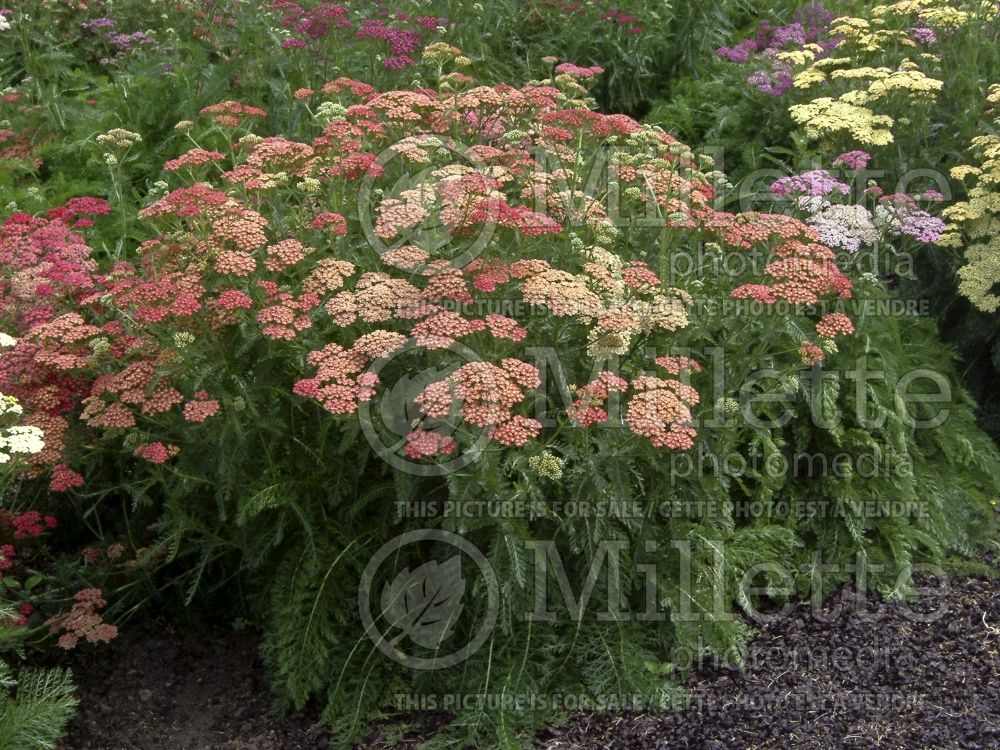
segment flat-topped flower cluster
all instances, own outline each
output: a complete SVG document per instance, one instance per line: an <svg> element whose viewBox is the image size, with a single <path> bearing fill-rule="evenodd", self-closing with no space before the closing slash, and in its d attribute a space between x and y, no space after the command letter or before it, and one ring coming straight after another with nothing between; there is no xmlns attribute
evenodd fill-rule
<svg viewBox="0 0 1000 750"><path fill-rule="evenodd" d="M791 104L789 113L809 138L845 145L884 146L893 142L897 128L907 126L938 97L943 87L941 39L996 15L996 4L980 3L955 4L945 0L906 0L878 2L856 16L842 15L815 4L799 14L792 24L777 27L762 21L756 36L718 50L719 56L736 63L754 63L760 66L747 80L762 92L777 96L804 93L812 99Z"/></svg>
<svg viewBox="0 0 1000 750"><path fill-rule="evenodd" d="M656 237L665 233L683 243L709 240L740 251L771 253L764 278L720 280L738 298L808 304L851 295L851 284L814 228L786 215L725 213L713 207L713 185L688 148L665 133L624 116L599 114L586 107L585 86L595 69L560 64L552 79L524 86L484 86L453 76L442 90L377 91L363 82L338 77L318 90L295 92L305 114L316 111L311 139L253 134L265 113L251 104L228 101L205 108L197 122L181 124L196 145L165 163L169 188L139 212L151 230L130 261L98 265L81 232L110 209L103 199L77 199L41 218L16 213L0 229L0 316L21 338L0 364L0 388L20 398L28 421L46 430L46 447L36 458L33 473L50 472L53 490L82 485L76 465L82 433L90 445L119 442L137 460L162 465L183 454L187 436L206 429L239 404L277 398L313 401L334 419L348 419L381 393L380 363L399 355L419 370L437 366L460 343L477 357L427 385L413 400L420 413L402 449L407 457L432 460L449 454L473 433L507 448L545 440L534 394L546 385L527 348L556 347L567 353L566 372L581 383L569 409L549 398L545 413L578 430L610 421L605 406L611 392L625 399L618 425L658 448L687 449L693 444L692 410L700 396L687 380L701 369L697 361L672 355L691 320L691 294L681 285L666 285L660 272L667 250L655 250ZM281 379L264 387L253 373L270 357L281 360ZM829 338L851 332L850 320L824 319L816 333ZM651 234L640 227L652 217L659 222ZM614 359L620 371L596 376ZM652 347L661 357L644 361Z"/></svg>
<svg viewBox="0 0 1000 750"><path fill-rule="evenodd" d="M958 166L952 169L952 177L967 184L967 198L946 209L944 215L953 222L939 243L946 246L964 245L965 264L958 271L960 292L982 311L990 313L1000 308L1000 296L997 292L997 285L1000 281L1000 135L994 130L974 138L971 145L976 159L975 163ZM992 115L992 126L1000 126L1000 84L994 84L988 89L986 98Z"/></svg>

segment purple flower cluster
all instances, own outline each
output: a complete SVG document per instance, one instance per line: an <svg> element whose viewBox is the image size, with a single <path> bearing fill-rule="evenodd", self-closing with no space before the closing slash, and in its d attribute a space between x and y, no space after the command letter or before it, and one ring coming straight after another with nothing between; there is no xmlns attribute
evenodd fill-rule
<svg viewBox="0 0 1000 750"><path fill-rule="evenodd" d="M820 57L827 55L839 44L840 38L829 37L829 25L839 15L819 4L815 4L806 7L797 13L792 23L785 25L774 25L766 21L760 23L755 37L745 39L731 47L721 47L716 51L719 56L732 62L742 64L758 56L767 62L767 69L760 69L748 77L747 82L762 92L776 96L783 94L793 86L790 68L774 59L778 52L801 48L807 44L818 44L823 51Z"/></svg>
<svg viewBox="0 0 1000 750"><path fill-rule="evenodd" d="M717 55L733 62L741 64L746 62L750 59L751 55L757 52L759 48L758 43L756 39L748 38L738 43L732 47L721 47L716 50Z"/></svg>
<svg viewBox="0 0 1000 750"><path fill-rule="evenodd" d="M930 44L937 41L937 37L933 29L925 27L912 27L909 32L910 38L917 42L925 44Z"/></svg>
<svg viewBox="0 0 1000 750"><path fill-rule="evenodd" d="M850 186L837 180L827 170L815 170L799 174L781 178L771 184L770 191L773 195L780 197L795 196L826 197L836 192L847 196L850 192Z"/></svg>
<svg viewBox="0 0 1000 750"><path fill-rule="evenodd" d="M108 43L113 47L117 47L119 52L128 53L145 44L153 44L157 41L151 37L147 31L134 31L128 34L122 34L116 31L110 31L106 38Z"/></svg>
<svg viewBox="0 0 1000 750"><path fill-rule="evenodd" d="M928 243L935 243L947 228L947 224L939 218L919 208L911 197L904 194L895 193L881 198L880 205L875 208L875 217L885 223L894 234L909 236L921 242Z"/></svg>
<svg viewBox="0 0 1000 750"><path fill-rule="evenodd" d="M145 31L137 31L129 33L109 32L106 37L107 43L117 48L120 53L126 54L131 52L143 45L154 44L155 40Z"/></svg>
<svg viewBox="0 0 1000 750"><path fill-rule="evenodd" d="M415 64L411 54L421 46L427 34L435 32L438 26L446 23L446 19L427 16L410 16L406 13L392 11L381 2L374 10L375 17L364 17L355 22L351 18L351 6L328 0L323 0L308 9L290 0L271 0L270 9L280 14L278 24L296 34L282 43L284 49L306 49L312 42L326 38L332 34L339 33L360 40L377 40L387 43L389 54L382 62L386 69L399 70Z"/></svg>
<svg viewBox="0 0 1000 750"><path fill-rule="evenodd" d="M771 72L760 70L756 71L747 78L747 82L763 93L775 96L780 96L793 87L793 78L789 70L776 66L775 70Z"/></svg>
<svg viewBox="0 0 1000 750"><path fill-rule="evenodd" d="M84 30L93 31L98 29L111 28L117 25L117 21L114 19L106 17L100 17L82 23L81 26Z"/></svg>
<svg viewBox="0 0 1000 750"><path fill-rule="evenodd" d="M118 26L118 21L108 17L98 17L79 24L84 31L95 32L106 30L102 39L110 46L116 48L118 58L124 57L138 48L143 46L156 44L156 39L147 31L137 31L126 33L113 30ZM105 65L113 63L112 58L102 58L100 62Z"/></svg>

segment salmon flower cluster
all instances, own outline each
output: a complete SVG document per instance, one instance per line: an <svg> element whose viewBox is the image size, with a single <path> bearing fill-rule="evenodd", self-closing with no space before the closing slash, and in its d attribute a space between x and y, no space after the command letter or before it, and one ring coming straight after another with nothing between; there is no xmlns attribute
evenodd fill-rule
<svg viewBox="0 0 1000 750"><path fill-rule="evenodd" d="M259 398L289 398L299 409L314 405L329 419L351 420L392 390L384 368L398 356L419 370L438 368L462 346L476 354L409 396L415 419L400 425L397 446L406 459L431 462L453 455L474 437L502 450L546 440L548 425L564 423L576 429L616 425L657 449L684 450L693 446L698 390L687 382L701 371L695 357L663 357L697 321L684 279L663 280L664 257L632 230L654 214L681 242L699 238L741 252L767 255L763 276L729 286L732 297L804 305L851 295L851 284L814 227L780 214L724 212L715 207L713 182L691 150L662 131L624 116L599 114L586 107L577 90L601 72L561 62L550 79L520 87L477 85L469 76L439 89L380 91L361 81L340 77L315 90L296 92L291 105L323 112L308 139L253 133L267 113L251 103L224 101L194 113L184 132L197 144L164 163L166 186L139 212L149 234L128 261L100 262L82 233L109 211L105 200L77 198L42 218L15 213L0 229L0 318L19 340L0 361L0 389L21 399L27 423L46 431L45 449L32 457L34 473L48 475L53 489L68 490L85 484L73 450L82 442L121 444L136 461L165 466L184 458L186 437L208 431ZM541 346L566 354L570 377L598 372L565 403L547 393L548 383L533 353ZM845 315L827 315L815 327L824 340L852 333ZM585 171L596 153L603 155L616 200ZM233 139L227 148L218 142L220 127ZM622 418L609 418L610 407L623 404ZM434 425L450 422L447 436Z"/></svg>

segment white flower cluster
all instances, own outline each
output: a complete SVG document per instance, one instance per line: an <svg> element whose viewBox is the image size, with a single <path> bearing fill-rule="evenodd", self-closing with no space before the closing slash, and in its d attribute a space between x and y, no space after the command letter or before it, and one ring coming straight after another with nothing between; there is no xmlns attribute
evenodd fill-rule
<svg viewBox="0 0 1000 750"><path fill-rule="evenodd" d="M127 149L141 142L142 138L140 134L135 132L120 128L114 128L105 133L96 136L97 143L106 146L110 146Z"/></svg>
<svg viewBox="0 0 1000 750"><path fill-rule="evenodd" d="M852 252L858 252L862 246L870 246L879 240L881 235L873 220L872 214L865 206L833 204L824 201L817 212L807 220L808 224L817 230L823 243L832 248L838 248Z"/></svg>
<svg viewBox="0 0 1000 750"><path fill-rule="evenodd" d="M42 429L32 426L15 426L8 428L0 429L0 464L5 464L9 462L13 454L29 455L41 452L45 446Z"/></svg>
<svg viewBox="0 0 1000 750"><path fill-rule="evenodd" d="M327 123L335 119L342 119L347 110L343 105L333 102L327 101L322 103L318 106L314 117L321 122Z"/></svg>
<svg viewBox="0 0 1000 750"><path fill-rule="evenodd" d="M0 419L6 418L7 422L13 417L19 417L23 412L22 408L15 397L11 396L6 396L0 395Z"/></svg>
<svg viewBox="0 0 1000 750"><path fill-rule="evenodd" d="M41 452L44 448L43 433L41 429L33 426L23 426L11 425L23 414L23 409L15 397L0 394L0 464L9 463L13 454L29 455ZM0 331L0 348L10 348L16 343L16 339Z"/></svg>
<svg viewBox="0 0 1000 750"><path fill-rule="evenodd" d="M32 426L16 426L0 427L0 464L9 463L13 454L31 455L41 452L44 447L43 434L40 428ZM0 422L6 423L14 421L21 415L23 410L15 397L0 395Z"/></svg>
<svg viewBox="0 0 1000 750"><path fill-rule="evenodd" d="M0 14L0 32L7 31L11 29L11 25L6 16Z"/></svg>

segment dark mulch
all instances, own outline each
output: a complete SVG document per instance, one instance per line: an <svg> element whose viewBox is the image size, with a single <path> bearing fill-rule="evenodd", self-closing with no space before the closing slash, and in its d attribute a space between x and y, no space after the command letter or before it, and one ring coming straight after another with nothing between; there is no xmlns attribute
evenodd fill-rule
<svg viewBox="0 0 1000 750"><path fill-rule="evenodd" d="M764 628L753 645L745 672L705 664L688 680L695 704L687 710L666 714L580 714L566 726L540 731L534 745L545 750L650 748L675 749L852 748L1000 748L1000 581L966 578L952 581L947 592L928 597L911 611L925 614L941 609L941 615L927 623L915 621L904 606L861 599L847 589L835 600L844 614L825 623L833 605L827 603L819 619L804 605ZM281 723L274 718L252 634L232 633L215 641L189 642L176 637L126 634L78 671L81 684L81 708L62 750L309 750L327 748L329 739L322 733L310 733L308 718L297 714ZM385 746L373 740L367 746Z"/></svg>
<svg viewBox="0 0 1000 750"><path fill-rule="evenodd" d="M118 639L74 667L80 687L80 707L60 750L285 750L324 749L330 746L325 734L310 732L311 721L298 714L281 722L274 717L272 701L257 654L258 640L251 632L226 632L216 639L192 641L169 634L150 635L126 630Z"/></svg>
<svg viewBox="0 0 1000 750"><path fill-rule="evenodd" d="M1000 748L1000 582L966 577L951 581L946 590L929 596L911 608L896 603L884 604L871 595L866 601L847 588L833 600L844 610L833 622L822 622L833 614L833 603L828 603L815 618L806 604L764 628L753 644L744 672L703 666L688 682L694 704L689 710L663 715L579 715L567 726L540 732L535 747L548 750L649 748L707 750L800 748L987 749ZM914 614L935 618L930 622L915 621Z"/></svg>

